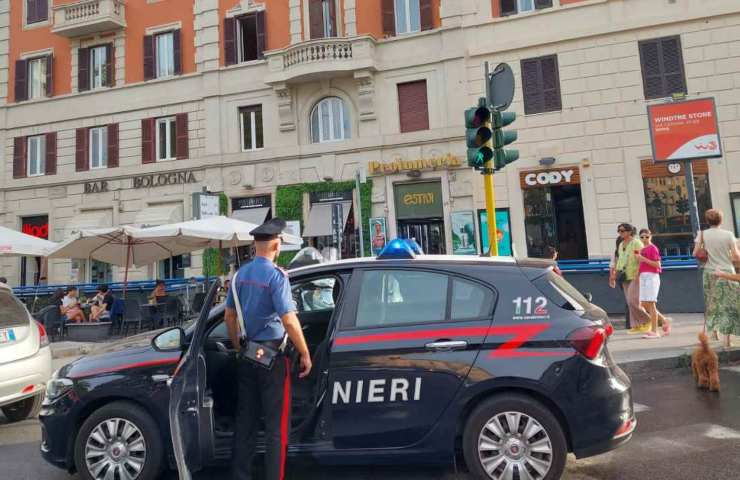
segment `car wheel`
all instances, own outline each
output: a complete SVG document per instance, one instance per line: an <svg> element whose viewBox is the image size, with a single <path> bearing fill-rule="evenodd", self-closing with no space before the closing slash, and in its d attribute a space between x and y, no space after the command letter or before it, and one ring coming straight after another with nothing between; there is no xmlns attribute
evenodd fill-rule
<svg viewBox="0 0 740 480"><path fill-rule="evenodd" d="M530 397L512 394L496 396L485 401L472 412L467 421L463 436L463 452L469 470L481 479L504 480L555 480L561 477L565 464L567 452L567 445L563 431L558 421L549 409Z"/></svg>
<svg viewBox="0 0 740 480"><path fill-rule="evenodd" d="M43 395L37 395L6 406L2 407L2 411L6 418L11 422L17 422L29 418L35 417L40 410L43 399Z"/></svg>
<svg viewBox="0 0 740 480"><path fill-rule="evenodd" d="M86 419L78 433L75 443L74 458L76 467L82 478L88 480L116 479L121 480L153 480L159 475L162 463L163 447L159 429L153 419L146 411L134 404L126 402L116 402L102 407L94 412Z"/></svg>

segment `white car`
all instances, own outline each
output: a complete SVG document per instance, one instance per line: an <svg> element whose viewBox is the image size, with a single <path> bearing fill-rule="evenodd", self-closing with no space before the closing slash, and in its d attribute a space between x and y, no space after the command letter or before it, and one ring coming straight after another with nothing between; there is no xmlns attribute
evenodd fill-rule
<svg viewBox="0 0 740 480"><path fill-rule="evenodd" d="M50 379L52 371L52 357L47 334L43 325L34 320L25 307L13 294L11 288L0 282L0 409L6 418L13 423L36 415L42 402L47 381Z"/></svg>

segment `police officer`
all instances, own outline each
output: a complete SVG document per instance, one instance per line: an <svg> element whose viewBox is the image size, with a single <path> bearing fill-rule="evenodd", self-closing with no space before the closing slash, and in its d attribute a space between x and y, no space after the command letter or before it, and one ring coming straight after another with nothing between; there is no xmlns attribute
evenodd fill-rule
<svg viewBox="0 0 740 480"><path fill-rule="evenodd" d="M244 339L280 351L286 332L300 355L300 378L307 376L312 368L311 359L296 312L288 276L274 264L280 251L281 235L287 223L283 220L276 218L266 222L250 232L255 241L255 257L251 262L241 267L235 276L231 286L233 293L227 296L225 319L231 341L237 351L237 363L238 401L232 475L235 480L251 480L259 419L264 415L266 449L265 456L265 479L270 480L283 480L285 461L290 423L290 363L284 353L279 353L269 370L239 354ZM242 312L240 317L236 309L240 307Z"/></svg>

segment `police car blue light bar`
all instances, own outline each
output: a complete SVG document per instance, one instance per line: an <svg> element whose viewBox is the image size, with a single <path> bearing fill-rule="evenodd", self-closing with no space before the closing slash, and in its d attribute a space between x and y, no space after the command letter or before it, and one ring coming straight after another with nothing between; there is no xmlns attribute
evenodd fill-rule
<svg viewBox="0 0 740 480"><path fill-rule="evenodd" d="M417 254L423 254L423 251L416 241L413 240L397 238L389 242L383 249L378 256L378 259L414 259Z"/></svg>

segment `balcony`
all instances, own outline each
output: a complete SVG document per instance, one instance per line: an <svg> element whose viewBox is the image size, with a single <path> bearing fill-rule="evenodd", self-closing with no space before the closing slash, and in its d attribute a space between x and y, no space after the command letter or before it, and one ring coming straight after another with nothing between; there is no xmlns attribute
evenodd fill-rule
<svg viewBox="0 0 740 480"><path fill-rule="evenodd" d="M54 6L54 23L52 32L68 37L77 37L120 29L126 27L125 14L125 6L123 0L83 0L75 3Z"/></svg>
<svg viewBox="0 0 740 480"><path fill-rule="evenodd" d="M332 38L318 39L299 43L281 50L266 52L265 56L268 61L269 72L265 81L269 84L282 83L297 83L361 71L375 71L375 40L368 36L348 38Z"/></svg>

